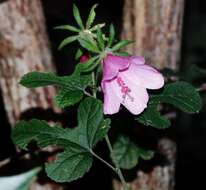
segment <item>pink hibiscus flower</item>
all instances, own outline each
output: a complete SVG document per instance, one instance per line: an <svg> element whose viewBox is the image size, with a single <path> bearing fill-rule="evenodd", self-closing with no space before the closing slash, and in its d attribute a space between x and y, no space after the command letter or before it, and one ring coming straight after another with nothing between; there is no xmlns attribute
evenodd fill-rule
<svg viewBox="0 0 206 190"><path fill-rule="evenodd" d="M149 98L148 94L146 89L157 89L161 88L164 84L164 79L161 73L156 70L150 66L145 64L145 59L142 57L134 56L126 57L120 56L116 56L112 54L108 54L103 61L103 78L101 83L102 89L104 93L104 114L113 114L118 112L121 104L127 108L130 112L136 115L141 113L147 106Z"/></svg>

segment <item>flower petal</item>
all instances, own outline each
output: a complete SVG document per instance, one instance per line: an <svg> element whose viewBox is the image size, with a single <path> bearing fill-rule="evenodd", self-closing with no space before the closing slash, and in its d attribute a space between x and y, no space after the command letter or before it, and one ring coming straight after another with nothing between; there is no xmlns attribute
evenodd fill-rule
<svg viewBox="0 0 206 190"><path fill-rule="evenodd" d="M145 60L144 57L138 56L131 56L130 59L131 63L134 63L138 65L145 64Z"/></svg>
<svg viewBox="0 0 206 190"><path fill-rule="evenodd" d="M142 87L143 86L138 86L133 79L132 75L131 78L124 78L121 74L125 72L121 72L119 75L124 81L126 86L128 86L130 90L126 95L124 99L123 99L121 103L132 113L136 115L137 115L144 111L144 110L147 106L147 105L149 98L146 88Z"/></svg>
<svg viewBox="0 0 206 190"><path fill-rule="evenodd" d="M148 89L158 89L162 87L163 87L164 83L164 78L162 74L152 67L147 65L141 65L131 64L128 70L121 73L123 74L125 78L132 78L131 80L135 81L136 84L140 86L144 87Z"/></svg>
<svg viewBox="0 0 206 190"><path fill-rule="evenodd" d="M105 82L104 87L105 85L104 92L104 109L103 107L104 114L113 114L118 112L120 107L121 97L120 90L119 90L117 85L115 81L116 80L111 80L113 81Z"/></svg>
<svg viewBox="0 0 206 190"><path fill-rule="evenodd" d="M129 57L117 56L110 54L109 53L103 61L103 77L102 82L111 80L115 78L118 75L119 71L125 70L129 68L131 62Z"/></svg>

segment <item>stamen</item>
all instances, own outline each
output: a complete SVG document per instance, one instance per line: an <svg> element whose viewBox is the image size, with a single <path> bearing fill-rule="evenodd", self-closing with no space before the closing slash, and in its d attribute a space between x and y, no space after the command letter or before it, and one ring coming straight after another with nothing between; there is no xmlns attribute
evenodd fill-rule
<svg viewBox="0 0 206 190"><path fill-rule="evenodd" d="M123 104L126 98L127 96L133 103L134 99L130 94L131 90L125 83L121 77L117 77L117 83L121 89L123 101Z"/></svg>

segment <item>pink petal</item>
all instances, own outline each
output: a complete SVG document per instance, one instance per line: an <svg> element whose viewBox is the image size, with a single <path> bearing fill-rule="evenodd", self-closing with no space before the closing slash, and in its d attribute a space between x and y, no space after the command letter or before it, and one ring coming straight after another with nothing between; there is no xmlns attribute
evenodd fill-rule
<svg viewBox="0 0 206 190"><path fill-rule="evenodd" d="M134 63L138 65L145 64L145 60L144 57L138 56L131 56L130 59L131 63Z"/></svg>
<svg viewBox="0 0 206 190"><path fill-rule="evenodd" d="M120 90L119 90L116 82L114 81L116 80L111 80L113 81L105 82L104 95L104 109L103 107L104 114L113 114L118 112L120 107L121 97Z"/></svg>
<svg viewBox="0 0 206 190"><path fill-rule="evenodd" d="M102 82L111 80L115 78L118 75L119 71L126 70L130 65L130 59L129 57L117 56L110 54L109 53L103 61L103 77Z"/></svg>
<svg viewBox="0 0 206 190"><path fill-rule="evenodd" d="M142 87L143 86L138 86L133 79L132 75L130 78L124 78L121 74L125 72L121 72L119 75L124 81L126 86L128 86L130 90L121 103L132 113L136 115L139 114L144 111L144 110L147 106L147 105L149 98L146 88Z"/></svg>
<svg viewBox="0 0 206 190"><path fill-rule="evenodd" d="M150 66L146 65L143 65L131 64L128 70L121 73L123 74L125 78L132 78L131 80L135 81L136 84L140 86L144 87L148 89L158 89L162 87L163 87L164 83L164 78L162 74L155 69Z"/></svg>

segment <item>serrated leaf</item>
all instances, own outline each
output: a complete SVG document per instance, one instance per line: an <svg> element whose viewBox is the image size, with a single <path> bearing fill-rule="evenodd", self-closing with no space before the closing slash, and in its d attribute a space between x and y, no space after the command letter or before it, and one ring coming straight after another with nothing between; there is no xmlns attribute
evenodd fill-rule
<svg viewBox="0 0 206 190"><path fill-rule="evenodd" d="M151 152L153 151L148 151L141 148L140 148L132 142L127 137L123 136L119 136L113 147L113 153L112 151L111 157L114 163L118 165L120 168L127 169L131 169L137 165L140 157L144 159L146 158L148 159L152 157Z"/></svg>
<svg viewBox="0 0 206 190"><path fill-rule="evenodd" d="M86 29L89 29L93 23L96 15L95 10L97 6L97 4L96 4L94 5L93 5L90 11L86 24Z"/></svg>
<svg viewBox="0 0 206 190"><path fill-rule="evenodd" d="M60 154L55 162L46 165L46 170L49 177L56 181L61 182L68 182L76 179L83 176L87 172L91 166L92 162L91 151L98 141L102 140L102 139L108 131L110 122L109 120L104 120L103 115L103 111L102 104L99 100L89 97L82 101L78 109L78 127L71 129L64 129L56 125L51 127L44 121L34 119L30 121L22 121L18 122L16 126L12 132L12 139L16 145L23 149L26 149L28 144L32 141L36 141L38 146L43 148L49 145L54 145L62 147L64 150L64 152Z"/></svg>
<svg viewBox="0 0 206 190"><path fill-rule="evenodd" d="M83 55L83 53L81 49L78 49L75 55L75 60L79 60L82 55Z"/></svg>
<svg viewBox="0 0 206 190"><path fill-rule="evenodd" d="M131 43L133 42L128 40L127 40L123 40L114 45L111 49L112 51L116 51L130 44Z"/></svg>
<svg viewBox="0 0 206 190"><path fill-rule="evenodd" d="M50 145L57 145L62 147L66 147L69 145L78 144L76 145L80 146L80 144L77 140L76 129L71 132L70 130L61 128L60 126L56 125L55 125L51 127L44 121L39 120L35 119L33 119L29 121L21 121L17 123L15 128L12 132L12 139L15 144L22 149L27 150L27 146L30 142L35 140L37 142L38 146L42 148L47 146Z"/></svg>
<svg viewBox="0 0 206 190"><path fill-rule="evenodd" d="M98 66L99 62L97 59L98 59L98 56L94 56L96 57L93 57L87 61L83 63L79 63L76 67L76 70L80 72L89 72L93 70Z"/></svg>
<svg viewBox="0 0 206 190"><path fill-rule="evenodd" d="M57 95L55 98L55 102L57 106L61 108L65 108L75 104L79 102L83 97L83 92L78 90L74 91L69 91L61 90Z"/></svg>
<svg viewBox="0 0 206 190"><path fill-rule="evenodd" d="M112 23L110 26L109 39L107 46L110 47L111 47L112 44L114 40L115 35L115 31L114 26Z"/></svg>
<svg viewBox="0 0 206 190"><path fill-rule="evenodd" d="M60 44L58 48L59 50L66 46L67 45L73 42L78 39L78 36L72 36L65 38Z"/></svg>
<svg viewBox="0 0 206 190"><path fill-rule="evenodd" d="M96 44L93 42L87 39L82 38L78 38L78 40L81 46L87 50L95 53L99 53L99 48L98 50L97 44Z"/></svg>
<svg viewBox="0 0 206 190"><path fill-rule="evenodd" d="M158 110L157 112L157 104L150 104L143 113L139 115L136 119L141 123L147 126L151 126L155 128L162 129L168 128L171 124L169 120L165 117L160 114Z"/></svg>
<svg viewBox="0 0 206 190"><path fill-rule="evenodd" d="M62 30L68 30L74 32L78 32L78 33L82 30L80 30L77 28L73 26L69 25L60 25L62 26L58 26L53 29Z"/></svg>
<svg viewBox="0 0 206 190"><path fill-rule="evenodd" d="M59 154L55 162L46 164L46 171L48 176L52 179L57 182L70 182L77 179L81 177L87 172L88 172L91 167L92 163L92 155L84 150L77 149L71 148L66 149L63 153Z"/></svg>
<svg viewBox="0 0 206 190"><path fill-rule="evenodd" d="M77 73L73 73L72 75L68 76L56 76L55 74L51 73L46 73L38 72L34 71L36 72L31 72L24 75L21 80L20 83L22 85L28 88L34 88L47 86L51 85L55 85L62 88L63 89L69 91L74 90L84 90L85 87L90 84L91 80L91 75L82 75L82 76Z"/></svg>
<svg viewBox="0 0 206 190"><path fill-rule="evenodd" d="M101 136L105 136L107 131L108 130L101 130L103 129L110 126L106 126L110 123L104 121L103 114L103 109L101 101L98 100L94 98L88 97L82 102L81 103L78 110L78 126L81 128L84 135L82 135L87 137L87 141L88 147L92 148L100 139L98 138Z"/></svg>
<svg viewBox="0 0 206 190"><path fill-rule="evenodd" d="M35 168L27 172L17 175L14 176L0 177L0 189L5 190L28 190L32 182L41 169L39 168Z"/></svg>
<svg viewBox="0 0 206 190"><path fill-rule="evenodd" d="M102 32L100 28L98 28L97 33L97 41L99 46L101 50L104 50L105 46Z"/></svg>
<svg viewBox="0 0 206 190"><path fill-rule="evenodd" d="M73 5L73 15L77 23L83 31L84 28L84 26L82 22L82 21L78 7L74 4Z"/></svg>
<svg viewBox="0 0 206 190"><path fill-rule="evenodd" d="M163 91L161 94L152 96L152 102L159 102L172 104L174 106L185 112L190 113L196 113L200 110L202 105L200 96L199 94L193 86L186 82L175 82L165 86Z"/></svg>

